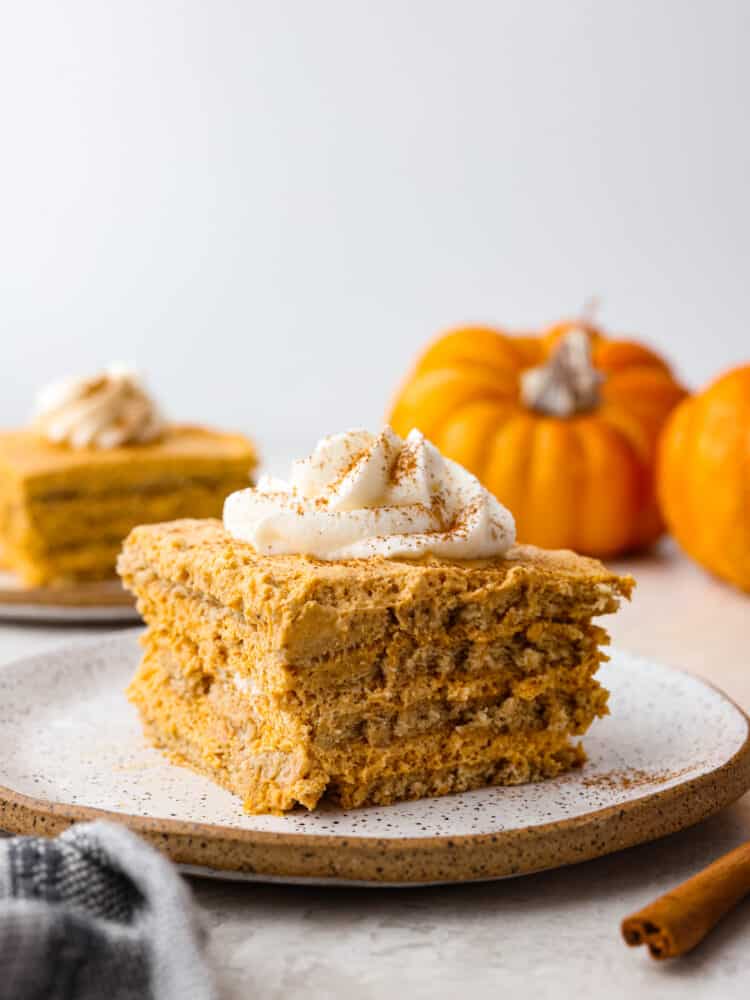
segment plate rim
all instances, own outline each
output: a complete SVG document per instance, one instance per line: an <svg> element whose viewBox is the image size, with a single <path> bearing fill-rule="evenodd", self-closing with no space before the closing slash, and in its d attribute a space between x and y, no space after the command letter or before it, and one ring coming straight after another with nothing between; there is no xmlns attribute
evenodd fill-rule
<svg viewBox="0 0 750 1000"><path fill-rule="evenodd" d="M102 820L123 824L149 841L178 864L219 872L226 878L232 874L326 881L336 883L417 885L500 879L590 860L674 833L702 821L739 799L750 787L750 716L718 686L687 671L660 663L661 669L680 674L717 693L745 722L745 740L729 759L706 773L630 800L562 820L489 833L394 838L259 831L180 819L153 817L30 796L0 784L0 828L10 833L55 836L74 823ZM134 637L135 628L109 636L56 646L46 651L8 661L0 670L64 654L66 650L96 649Z"/></svg>
<svg viewBox="0 0 750 1000"><path fill-rule="evenodd" d="M59 623L64 624L91 624L138 622L140 618L134 597L125 589L117 578L54 587L50 586L24 587L14 572L6 566L0 566L0 621L39 624Z"/></svg>
<svg viewBox="0 0 750 1000"><path fill-rule="evenodd" d="M49 585L25 585L15 571L7 566L0 565L0 605L7 606L19 605L28 607L43 608L47 607L56 609L71 608L82 609L87 607L100 608L135 607L135 598L126 589L119 578L115 575L106 579L63 583L55 586Z"/></svg>
<svg viewBox="0 0 750 1000"><path fill-rule="evenodd" d="M136 624L142 620L134 604L75 605L22 603L4 602L0 599L0 622L27 624L31 627L35 624L92 624L96 625L125 623Z"/></svg>

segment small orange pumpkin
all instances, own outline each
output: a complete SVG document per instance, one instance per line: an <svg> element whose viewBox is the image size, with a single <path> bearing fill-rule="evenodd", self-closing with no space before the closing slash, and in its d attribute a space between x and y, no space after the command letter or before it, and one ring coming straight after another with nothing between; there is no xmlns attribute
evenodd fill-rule
<svg viewBox="0 0 750 1000"><path fill-rule="evenodd" d="M665 519L675 538L687 553L711 572L745 590L750 592L750 365L730 371L703 391L682 403L671 416L666 426L660 451L658 485Z"/></svg>
<svg viewBox="0 0 750 1000"><path fill-rule="evenodd" d="M609 556L650 544L664 530L655 495L654 476L658 435L669 412L686 395L663 359L637 343L609 339L588 324L568 322L556 325L540 336L513 336L485 327L463 328L444 335L430 345L400 389L389 416L393 428L402 435L416 426L444 452L473 472L515 515L519 540L551 548L571 548L596 556Z"/></svg>

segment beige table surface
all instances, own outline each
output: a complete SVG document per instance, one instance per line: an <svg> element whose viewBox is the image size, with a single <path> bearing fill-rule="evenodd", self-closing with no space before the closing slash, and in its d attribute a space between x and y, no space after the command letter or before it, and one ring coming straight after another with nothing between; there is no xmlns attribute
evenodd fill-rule
<svg viewBox="0 0 750 1000"><path fill-rule="evenodd" d="M571 868L503 882L411 890L349 890L193 881L196 896L207 912L211 930L210 947L227 998L398 998L465 997L469 998L656 997L746 998L750 990L750 900L738 909L691 957L658 965L641 950L626 950L619 937L619 919L750 836L750 795L742 801L699 826L670 838ZM707 577L666 545L659 553L620 565L637 576L639 586L632 604L609 622L615 643L622 647L706 677L750 711L750 599ZM97 632L93 629L1 624L0 662Z"/></svg>

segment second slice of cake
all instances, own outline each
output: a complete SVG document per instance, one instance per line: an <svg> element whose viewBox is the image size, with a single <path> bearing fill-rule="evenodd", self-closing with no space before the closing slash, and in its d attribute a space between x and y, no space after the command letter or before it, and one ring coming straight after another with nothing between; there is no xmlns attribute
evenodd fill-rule
<svg viewBox="0 0 750 1000"><path fill-rule="evenodd" d="M253 444L243 435L165 421L135 373L115 368L90 378L71 379L51 385L42 395L44 405L33 427L0 432L0 561L28 587L61 586L115 578L115 563L124 538L138 524L188 516L213 518L221 513L224 497L248 484L257 460Z"/></svg>
<svg viewBox="0 0 750 1000"><path fill-rule="evenodd" d="M513 784L552 776L584 760L576 739L605 708L607 695L594 677L607 636L591 619L614 610L633 585L592 560L508 544L508 523L493 505L481 512L464 505L459 521L441 514L429 548L471 554L479 533L503 552L488 558L456 558L412 549L424 531L368 535L375 552L351 557L361 546L363 498L369 478L386 477L397 500L399 480L418 478L426 443L414 438L400 449L394 434L379 457L372 437L367 448L336 458L341 477L331 476L330 462L306 469L307 493L325 492L324 504L309 495L301 508L292 498L280 520L274 513L273 484L234 503L251 502L255 545L235 536L218 521L183 521L139 527L130 535L120 560L120 571L148 624L144 658L129 690L152 740L178 761L201 771L242 797L246 808L255 812L288 810L298 803L313 809L324 796L348 807L461 791L489 784ZM295 533L315 531L316 509L329 528L315 555L277 550L300 545ZM347 499L331 513L330 494L343 488ZM336 544L341 557L323 557L321 546ZM409 511L421 527L422 502ZM385 503L381 511L410 505ZM406 544L407 554L390 551Z"/></svg>

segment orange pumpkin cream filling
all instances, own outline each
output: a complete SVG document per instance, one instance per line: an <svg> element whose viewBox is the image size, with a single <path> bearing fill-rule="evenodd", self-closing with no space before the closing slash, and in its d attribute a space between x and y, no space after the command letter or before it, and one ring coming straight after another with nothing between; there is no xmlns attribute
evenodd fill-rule
<svg viewBox="0 0 750 1000"><path fill-rule="evenodd" d="M177 762L206 775L241 797L249 812L285 811L299 804L311 809L325 798L348 808L444 794L494 784L515 784L553 776L584 761L583 750L575 738L606 711L607 693L594 678L608 637L591 619L616 610L621 598L629 596L633 582L571 552L516 546L503 557L479 560L369 558L325 561L302 555L261 555L213 520L184 520L135 528L127 540L118 567L148 625L142 662L128 690L151 740Z"/></svg>

